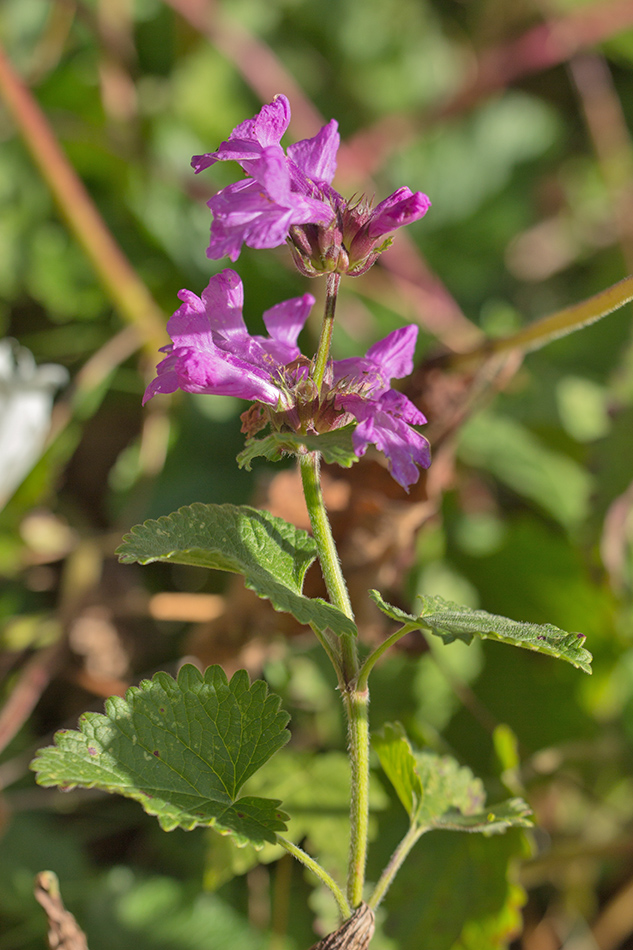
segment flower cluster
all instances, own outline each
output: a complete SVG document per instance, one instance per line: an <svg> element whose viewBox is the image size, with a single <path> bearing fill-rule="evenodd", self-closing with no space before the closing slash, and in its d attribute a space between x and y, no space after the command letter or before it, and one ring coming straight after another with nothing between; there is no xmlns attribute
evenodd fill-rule
<svg viewBox="0 0 633 950"><path fill-rule="evenodd" d="M179 293L182 304L167 324L172 343L163 349L166 354L145 394L144 402L157 393L186 392L236 396L254 403L243 415L243 430L250 440L268 425L275 432L314 436L352 425L353 452L360 458L371 444L384 454L394 479L407 490L430 463L429 442L412 427L427 422L423 415L403 394L391 388L391 380L411 374L417 333L415 325L398 329L370 348L364 357L331 361L325 346L314 362L301 354L297 341L315 299L309 294L277 304L262 315L268 336L250 335L242 316L243 288L237 272L227 269L213 277L200 298L186 289ZM256 248L271 248L288 241L299 270L308 275L328 274L328 294L343 274L355 276L364 272L388 244L385 234L424 215L430 203L425 195L401 188L373 209L365 200L348 204L332 187L339 141L336 121L331 121L313 137L290 146L285 154L279 143L291 118L287 98L278 96L254 118L239 125L216 151L191 160L196 172L224 159L237 161L249 177L222 190L209 202L213 215L208 257L237 259L243 244Z"/></svg>
<svg viewBox="0 0 633 950"><path fill-rule="evenodd" d="M268 336L250 336L242 316L243 284L235 271L227 269L212 278L201 298L186 290L178 294L183 303L167 323L172 343L164 348L167 356L157 367L157 375L146 390L144 402L157 393L170 393L180 388L186 392L237 396L255 403L255 408L244 415L244 428L250 437L269 423L275 430L311 433L330 431L357 420L353 436L354 451L361 457L371 443L386 455L393 477L406 489L418 479L418 466L428 467L430 460L429 442L410 426L426 423L424 415L402 394L390 388L391 379L404 377L412 371L417 326L399 328L369 349L365 357L330 361L323 386L318 392L310 376L311 362L301 354L296 342L315 300L309 294L279 303L262 315Z"/></svg>
<svg viewBox="0 0 633 950"><path fill-rule="evenodd" d="M368 201L347 202L331 185L336 169L336 156L340 141L337 123L333 119L313 137L290 145L285 154L280 141L290 122L290 106L285 96L279 95L255 117L239 125L215 152L193 157L192 165L197 173L218 161L236 160L249 177L218 192L208 203L213 215L208 256L214 260L228 255L233 262L237 259L243 244L258 249L280 246L288 239L297 265L307 276L336 273L358 276L366 271L390 242L385 235L422 217L431 205L428 197L420 192L413 193L405 187L399 189L373 209Z"/></svg>

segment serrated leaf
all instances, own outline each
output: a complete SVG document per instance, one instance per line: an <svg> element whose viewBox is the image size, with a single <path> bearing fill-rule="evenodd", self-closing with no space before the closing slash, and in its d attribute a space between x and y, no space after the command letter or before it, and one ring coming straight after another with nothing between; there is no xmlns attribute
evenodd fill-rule
<svg viewBox="0 0 633 950"><path fill-rule="evenodd" d="M520 798L513 798L493 806L489 809L477 814L465 815L457 811L448 811L434 823L434 828L442 828L448 830L490 834L495 834L503 832L512 827L532 827L532 821L530 820L531 810L525 801Z"/></svg>
<svg viewBox="0 0 633 950"><path fill-rule="evenodd" d="M491 833L499 833L513 826L529 826L530 808L520 799L513 799L485 810L485 794L482 782L468 769L449 756L442 756L429 751L414 751L401 724L385 724L382 733L372 736L372 744L378 754L381 764L409 815L412 824L422 832L434 829Z"/></svg>
<svg viewBox="0 0 633 950"><path fill-rule="evenodd" d="M301 593L306 570L316 558L316 545L308 533L265 511L245 506L219 505L196 503L157 520L150 520L133 528L116 552L122 562L147 564L156 561L179 563L244 574L246 586L263 598L269 599L276 610L289 612L302 624L313 624L322 632L329 627L335 634L356 634L355 624L338 609L319 598L308 598Z"/></svg>
<svg viewBox="0 0 633 950"><path fill-rule="evenodd" d="M280 707L280 698L270 693L263 680L250 684L246 671L238 671L229 682L222 668L213 665L203 675L193 666L185 665L175 680L163 671L127 691L125 698L112 697L106 701L105 714L87 713L80 718L80 731L62 730L55 735L55 746L40 750L31 766L38 774L38 784L49 786L100 788L139 801L147 813L155 815L165 830L206 825L233 836L239 844L251 843L256 847L275 840L275 832L285 830L287 816L279 810L280 801L250 796L238 798L243 783L288 741L287 715Z"/></svg>
<svg viewBox="0 0 633 950"><path fill-rule="evenodd" d="M475 636L485 639L491 639L532 650L565 660L590 675L592 655L582 645L586 639L583 634L566 632L551 624L539 624L516 621L481 610L459 605L438 596L421 596L422 610L417 617L387 603L377 591L370 591L370 596L381 611L410 630L419 629L426 630L440 637L446 644L459 640L469 644Z"/></svg>
<svg viewBox="0 0 633 950"><path fill-rule="evenodd" d="M261 439L248 439L244 449L237 457L238 465L250 471L252 461L257 457L264 457L271 461L277 461L285 454L297 454L303 449L320 452L325 462L347 468L351 467L358 459L353 447L352 434L356 427L355 423L332 431L320 434L279 433L275 432Z"/></svg>

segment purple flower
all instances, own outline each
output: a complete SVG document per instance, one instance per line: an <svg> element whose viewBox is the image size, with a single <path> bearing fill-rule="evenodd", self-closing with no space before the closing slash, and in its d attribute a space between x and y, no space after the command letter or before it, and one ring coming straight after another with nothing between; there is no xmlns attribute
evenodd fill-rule
<svg viewBox="0 0 633 950"><path fill-rule="evenodd" d="M170 319L167 328L173 343L161 349L168 355L157 367L157 376L146 389L143 403L157 393L171 393L179 388L187 392L234 396L263 403L279 410L292 408L294 404L288 392L285 368L301 355L296 343L315 299L309 294L280 303L265 312L262 318L270 336L250 336L242 315L243 289L241 280L235 271L228 269L211 278L201 298L185 289L178 294L183 303Z"/></svg>
<svg viewBox="0 0 633 950"><path fill-rule="evenodd" d="M178 295L183 302L167 324L172 343L162 349L167 357L157 366L157 376L146 389L144 402L157 393L170 393L179 388L188 392L236 396L256 403L243 417L243 430L251 437L269 424L277 432L323 433L356 422L352 438L354 450L359 458L372 443L386 456L392 476L407 490L419 477L418 466L428 467L430 460L429 442L411 426L423 424L427 420L404 395L390 388L391 379L406 376L412 371L417 326L400 328L372 346L364 357L330 362L320 393L311 378L311 361L301 354L296 342L315 300L310 294L282 302L263 313L267 336L250 335L242 317L243 289L239 275L227 269L212 279L200 298L185 289Z"/></svg>
<svg viewBox="0 0 633 950"><path fill-rule="evenodd" d="M413 358L418 330L414 324L394 331L370 348L365 357L342 360L333 362L333 379L336 405L354 416L359 423L353 433L354 450L360 458L371 443L386 456L392 476L406 490L419 479L418 465L426 469L431 463L429 441L410 426L426 424L426 418L404 394L390 388L389 384L392 378L401 378L410 374L413 368Z"/></svg>
<svg viewBox="0 0 633 950"><path fill-rule="evenodd" d="M387 233L423 217L431 203L426 195L402 187L374 208L363 199L352 205L330 186L336 170L336 155L340 142L337 123L333 119L313 137L288 146L287 156L279 143L290 121L290 106L285 96L279 95L253 118L237 126L217 151L194 157L191 161L196 173L218 161L233 160L238 162L249 177L218 192L208 203L213 215L208 256L214 259L227 255L235 262L243 244L255 248L272 248L289 241L296 264L303 273L312 276L335 272L356 276L366 271L391 241L380 241Z"/></svg>

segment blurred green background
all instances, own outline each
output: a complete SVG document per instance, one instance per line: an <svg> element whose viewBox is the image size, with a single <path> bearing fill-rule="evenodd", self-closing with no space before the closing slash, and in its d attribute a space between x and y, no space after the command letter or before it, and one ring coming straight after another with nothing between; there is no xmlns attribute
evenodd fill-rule
<svg viewBox="0 0 633 950"><path fill-rule="evenodd" d="M92 947L143 950L304 950L336 923L334 904L291 859L267 852L263 866L210 831L163 833L134 803L98 794L37 789L27 767L34 750L111 694L162 668L173 673L185 655L265 677L292 714L293 744L269 763L260 782L294 817L293 834L338 874L346 856L345 739L330 672L309 638L225 578L175 566L122 567L112 553L129 526L195 501L260 503L303 523L292 471L256 463L252 472L238 471L234 459L242 444L238 401L177 396L140 406L179 288L199 292L228 261L208 261L209 196L241 174L227 163L193 176L191 155L210 151L279 91L290 97L294 117L286 141L313 135L324 121L337 117L344 142L335 184L342 193L385 196L402 184L428 193L434 205L363 278L344 280L334 345L337 356L355 355L404 321L421 327L415 393L424 405L436 451L429 478L407 498L374 460L328 476L329 502L355 595L373 585L409 608L420 591L584 634L596 660L592 679L554 660L495 644L437 648L411 636L373 675L372 721L401 719L417 742L451 752L485 779L491 800L524 793L536 813L535 833L486 838L433 833L419 843L381 910L375 950L463 950L633 947L633 354L629 308L520 360L465 373L423 372L425 358L442 348L463 351L485 334L501 335L609 286L633 270L633 3L622 0L223 0L2 0L0 42L11 68L26 83L27 102L12 108L10 75L0 69L0 337L13 337L41 363L63 364L73 380L58 397L48 449L0 513L0 747L0 950L29 950L45 946L46 918L32 896L34 873L52 868ZM287 250L244 251L235 266L245 283L245 315L253 332L261 332L261 311L284 298L324 288L293 271ZM94 244L100 229L90 222L81 241L69 221L84 207L75 195L54 202L46 177L58 168L50 142L26 143L35 101L124 257L114 258ZM370 879L375 881L405 827L398 803L376 773ZM356 600L367 643L385 634L378 619ZM308 353L319 331L318 305L303 338Z"/></svg>

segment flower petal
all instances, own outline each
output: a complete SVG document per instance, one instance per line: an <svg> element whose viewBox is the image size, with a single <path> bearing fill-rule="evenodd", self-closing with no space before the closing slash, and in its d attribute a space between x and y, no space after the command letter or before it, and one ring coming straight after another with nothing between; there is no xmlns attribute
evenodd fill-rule
<svg viewBox="0 0 633 950"><path fill-rule="evenodd" d="M345 396L336 401L360 422L353 434L353 442L356 455L364 455L368 446L372 444L385 455L391 473L395 480L407 491L419 478L418 466L426 468L430 465L430 446L427 439L411 428L411 424L422 424L426 419L404 395L393 390L389 390L374 401L364 399L357 395Z"/></svg>
<svg viewBox="0 0 633 950"><path fill-rule="evenodd" d="M263 313L263 320L270 337L295 351L291 359L295 359L299 352L296 346L298 337L308 318L311 309L315 302L315 298L310 294L306 294L301 297L294 298L275 305Z"/></svg>
<svg viewBox="0 0 633 950"><path fill-rule="evenodd" d="M264 105L256 116L238 125L231 133L228 140L222 143L216 152L194 156L191 163L196 173L218 161L231 160L248 163L259 159L263 148L273 145L278 145L290 122L290 107L287 98L282 95L277 95L270 104ZM250 168L244 168L250 173Z"/></svg>
<svg viewBox="0 0 633 950"><path fill-rule="evenodd" d="M231 269L226 269L212 277L200 298L186 289L180 292L178 297L185 302L168 322L168 331L175 344L199 347L201 341L207 337L211 340L217 334L221 334L224 338L241 337L248 332L242 315L243 301L243 286L239 275Z"/></svg>
<svg viewBox="0 0 633 950"><path fill-rule="evenodd" d="M408 187L402 187L378 205L372 213L367 225L368 238L375 239L402 226L406 225L424 216L431 204L430 199L424 194L420 192L412 193Z"/></svg>
<svg viewBox="0 0 633 950"><path fill-rule="evenodd" d="M282 201L278 203L259 182L250 179L231 185L217 193L208 203L213 215L210 244L207 250L207 257L218 259L226 255L234 262L239 256L242 244L259 249L276 247L284 244L290 227L295 224L316 223L328 223L333 217L333 210L320 200L296 194L284 189L282 180L273 173L271 179L272 188Z"/></svg>
<svg viewBox="0 0 633 950"><path fill-rule="evenodd" d="M418 326L410 325L395 330L382 340L371 346L367 352L366 358L373 361L379 365L386 379L402 378L410 374L413 369L413 359L418 332Z"/></svg>
<svg viewBox="0 0 633 950"><path fill-rule="evenodd" d="M287 151L288 157L306 177L319 183L331 184L337 167L336 157L340 142L340 137L337 120L331 120L328 124L322 127L315 137L302 140L288 147Z"/></svg>

